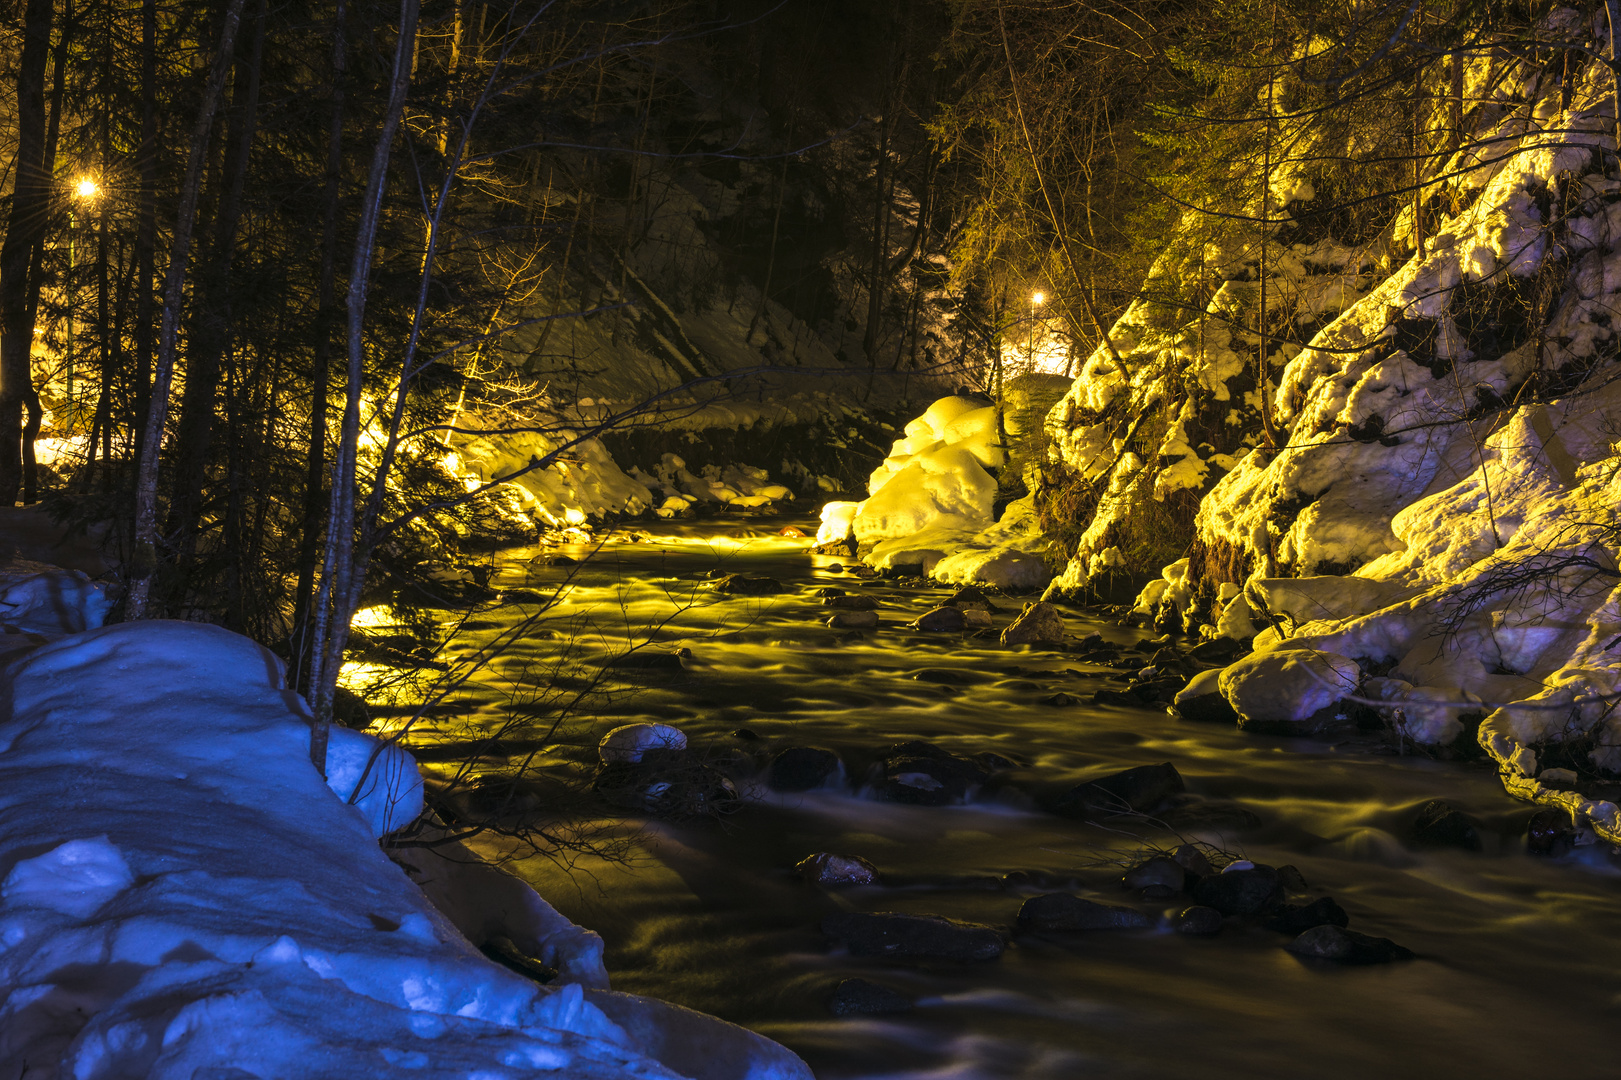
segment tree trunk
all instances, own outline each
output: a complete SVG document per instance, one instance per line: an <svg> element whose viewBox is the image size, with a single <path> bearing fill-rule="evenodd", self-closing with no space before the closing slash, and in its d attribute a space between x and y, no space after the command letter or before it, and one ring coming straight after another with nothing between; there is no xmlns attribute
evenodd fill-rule
<svg viewBox="0 0 1621 1080"><path fill-rule="evenodd" d="M156 27L156 0L142 0L141 93L141 133L138 153L139 191L135 245L133 261L135 265L135 309L134 344L136 355L133 412L131 419L133 456L137 470L149 407L154 343L154 306L157 188Z"/></svg>
<svg viewBox="0 0 1621 1080"><path fill-rule="evenodd" d="M24 13L23 46L17 70L17 123L18 145L13 200L5 238L0 245L0 506L14 505L22 482L22 408L32 394L31 359L34 329L29 300L34 250L41 242L49 206L51 180L45 156L46 128L44 84L54 10L52 0L28 0Z"/></svg>
<svg viewBox="0 0 1621 1080"><path fill-rule="evenodd" d="M302 527L294 602L293 641L294 684L307 693L310 670L309 619L325 490L326 452L331 345L337 327L335 293L338 212L340 207L342 160L342 133L346 72L346 2L338 0L334 20L333 70L323 211L322 251L315 324L311 406Z"/></svg>
<svg viewBox="0 0 1621 1080"><path fill-rule="evenodd" d="M203 165L213 121L229 69L244 0L228 0L218 48L190 139L187 167L181 189L179 210L165 278L164 296L148 413L142 438L135 496L135 544L129 572L126 617L133 620L147 617L152 581L157 565L157 504L158 458L167 414L178 336L178 323Z"/></svg>

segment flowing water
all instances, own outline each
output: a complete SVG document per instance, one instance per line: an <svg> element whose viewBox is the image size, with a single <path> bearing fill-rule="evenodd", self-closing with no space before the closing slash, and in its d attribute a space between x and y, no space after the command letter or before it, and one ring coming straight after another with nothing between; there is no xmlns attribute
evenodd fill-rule
<svg viewBox="0 0 1621 1080"><path fill-rule="evenodd" d="M626 864L584 857L569 871L533 857L516 866L557 908L603 936L615 989L660 997L749 1026L797 1050L822 1080L853 1078L1286 1077L1621 1076L1621 876L1608 854L1589 846L1555 860L1525 854L1522 836L1531 810L1507 797L1488 767L1396 755L1372 734L1332 742L1257 736L1144 709L1044 703L1057 690L1088 700L1112 673L1066 654L902 627L947 594L859 580L775 533L777 522L756 522L760 539L715 538L716 522L665 528L642 542L506 553L494 583L544 591L569 578L568 595L496 668L512 680L535 679L565 646L596 660L653 627L657 649L690 648L684 671L641 679L637 692L605 700L560 754L584 762L602 731L636 719L676 723L706 753L768 755L789 744L832 747L852 764L849 784L794 796L750 788L744 809L719 820L644 823ZM1169 904L1138 901L1119 884L1134 852L1179 841L1147 825L1099 827L1041 813L1023 792L1165 760L1176 764L1207 823L1180 832L1236 856L1297 867L1316 893L1335 896L1355 929L1394 940L1419 954L1411 961L1354 968L1302 960L1284 950L1285 936L1233 922L1211 939L1155 930L1039 935L1012 933L1020 903L1042 890L1001 885L1000 875L1033 870L1075 879L1078 894L1158 913ZM823 916L843 910L931 913L1004 927L1012 942L998 960L970 964L886 962L833 950L817 928ZM963 754L991 750L1027 765L969 805L931 808L884 803L861 793L866 767L886 745L921 737ZM1479 821L1485 851L1408 851L1401 838L1428 800L1443 799ZM885 885L824 892L797 881L790 868L818 850L863 856L881 868ZM823 626L815 590L828 584L876 594L886 625L853 640ZM852 975L886 983L918 1000L906 1014L837 1018L826 1007L834 985ZM702 585L713 569L777 576L791 591L771 598L723 598ZM462 722L492 722L507 682L491 674ZM1070 613L1070 630L1135 643L1143 633ZM465 635L469 650L502 625L486 618ZM576 568L545 565L560 550L583 560ZM961 681L943 684L914 676L945 670ZM1003 602L998 629L1016 613L1016 601Z"/></svg>

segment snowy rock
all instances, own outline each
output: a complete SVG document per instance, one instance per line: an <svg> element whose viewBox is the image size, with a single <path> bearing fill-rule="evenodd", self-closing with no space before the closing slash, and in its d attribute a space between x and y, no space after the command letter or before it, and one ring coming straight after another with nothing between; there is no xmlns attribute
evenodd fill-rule
<svg viewBox="0 0 1621 1080"><path fill-rule="evenodd" d="M86 919L107 902L134 884L134 877L120 851L104 836L65 841L44 854L17 862L0 885L0 898L7 907L44 908L78 919Z"/></svg>
<svg viewBox="0 0 1621 1080"><path fill-rule="evenodd" d="M826 888L872 885L878 883L878 872L873 864L860 857L821 852L810 856L795 865L795 871L807 882Z"/></svg>
<svg viewBox="0 0 1621 1080"><path fill-rule="evenodd" d="M1135 909L1099 903L1065 893L1051 893L1030 898L1021 906L1017 919L1020 929L1041 932L1063 932L1114 929L1139 929L1150 925L1149 917Z"/></svg>
<svg viewBox="0 0 1621 1080"><path fill-rule="evenodd" d="M1001 643L1006 645L1062 643L1066 633L1062 617L1055 606L1046 602L1038 601L1027 604L1021 614L1001 634Z"/></svg>
<svg viewBox="0 0 1621 1080"><path fill-rule="evenodd" d="M104 588L82 571L68 570L15 558L0 563L0 623L24 632L49 635L80 632L102 626L109 606Z"/></svg>
<svg viewBox="0 0 1621 1080"><path fill-rule="evenodd" d="M660 723L634 723L619 726L611 730L600 740L598 748L599 760L605 765L620 763L640 763L649 751L681 751L687 748L686 734L674 726Z"/></svg>
<svg viewBox="0 0 1621 1080"><path fill-rule="evenodd" d="M1307 930L1286 947L1292 953L1309 958L1330 960L1351 964L1373 964L1413 958L1413 952L1387 939L1371 936L1330 924L1324 924Z"/></svg>
<svg viewBox="0 0 1621 1080"><path fill-rule="evenodd" d="M1004 944L1000 933L993 927L936 916L893 913L843 912L825 917L821 925L822 933L846 946L852 955L921 960L978 961L994 959L1002 953Z"/></svg>
<svg viewBox="0 0 1621 1080"><path fill-rule="evenodd" d="M1218 686L1246 729L1284 731L1302 727L1324 710L1336 705L1345 695L1354 692L1361 677L1357 663L1348 657L1313 649L1281 648L1263 653L1255 653L1222 670Z"/></svg>
<svg viewBox="0 0 1621 1080"><path fill-rule="evenodd" d="M852 526L859 504L855 502L843 501L834 501L824 504L820 512L820 523L815 538L816 547L820 548L825 546L844 545L846 541L854 538Z"/></svg>
<svg viewBox="0 0 1621 1080"><path fill-rule="evenodd" d="M1221 669L1210 669L1195 676L1173 697L1173 703L1179 714L1190 721L1232 723L1237 720L1237 714L1221 691L1219 684Z"/></svg>

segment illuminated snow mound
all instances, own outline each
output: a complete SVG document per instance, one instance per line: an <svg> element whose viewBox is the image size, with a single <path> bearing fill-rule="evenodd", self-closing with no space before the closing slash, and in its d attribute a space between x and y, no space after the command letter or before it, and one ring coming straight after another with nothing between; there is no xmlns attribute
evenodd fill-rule
<svg viewBox="0 0 1621 1080"><path fill-rule="evenodd" d="M10 706L0 726L0 1071L37 1080L52 1078L352 1078L389 1075L517 1077L539 1073L605 1078L703 1076L723 1080L810 1080L803 1063L774 1043L711 1018L569 982L540 986L484 959L377 845L376 833L415 813L421 794L414 762L397 750L375 761L359 805L348 805L346 790L378 743L355 732L335 732L332 787L310 765L305 703L285 685L278 658L243 637L204 624L144 621L73 633L12 655L0 673ZM594 938L551 913L553 945L582 955L552 957L565 974L601 984Z"/></svg>
<svg viewBox="0 0 1621 1080"><path fill-rule="evenodd" d="M869 498L859 503L831 502L823 506L817 544L836 544L850 537L862 549L864 561L879 569L914 567L940 580L961 583L981 582L1014 589L1038 588L1051 576L1039 554L1045 545L1036 526L1032 499L1010 505L999 522L993 515L998 482L988 470L1001 468L1005 463L994 407L963 396L938 399L920 416L908 423L886 459L869 479Z"/></svg>

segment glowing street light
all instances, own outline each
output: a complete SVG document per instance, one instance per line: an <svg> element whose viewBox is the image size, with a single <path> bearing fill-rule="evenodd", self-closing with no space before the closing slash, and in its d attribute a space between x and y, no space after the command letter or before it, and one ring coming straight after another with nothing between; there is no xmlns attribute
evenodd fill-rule
<svg viewBox="0 0 1621 1080"><path fill-rule="evenodd" d="M96 198L100 192L100 187L94 179L89 177L81 177L76 183L74 191L78 198L87 200Z"/></svg>
<svg viewBox="0 0 1621 1080"><path fill-rule="evenodd" d="M76 316L75 303L75 284L73 274L74 248L76 217L71 203L68 209L68 273L67 280L68 302L66 382L70 408L74 399L74 376ZM94 203L102 191L93 176L85 175L75 180L72 191L76 199L88 204Z"/></svg>

